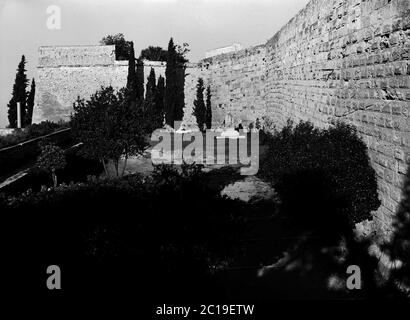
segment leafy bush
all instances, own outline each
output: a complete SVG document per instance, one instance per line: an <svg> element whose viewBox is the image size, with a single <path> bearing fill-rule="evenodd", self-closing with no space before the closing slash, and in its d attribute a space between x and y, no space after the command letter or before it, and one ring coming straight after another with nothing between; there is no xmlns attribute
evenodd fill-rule
<svg viewBox="0 0 410 320"><path fill-rule="evenodd" d="M159 61L166 62L167 60L167 51L162 48L158 46L149 46L149 47L142 50L139 59L145 59L151 61Z"/></svg>
<svg viewBox="0 0 410 320"><path fill-rule="evenodd" d="M130 91L124 87L117 92L111 86L107 87L102 87L86 101L78 98L74 105L74 114L72 115L71 124L74 136L84 144L80 151L86 158L99 161L103 164L107 177L109 174L106 163L110 160L114 161L117 176L123 175L126 167L127 159L131 156L143 153L147 146L145 139L144 120L138 109L129 99ZM124 165L120 174L119 161L121 157L125 157Z"/></svg>
<svg viewBox="0 0 410 320"><path fill-rule="evenodd" d="M128 60L129 56L130 48L130 41L126 41L124 37L124 34L120 33L119 33L112 35L108 35L102 38L100 42L101 45L115 45L115 50L116 60Z"/></svg>
<svg viewBox="0 0 410 320"><path fill-rule="evenodd" d="M266 180L273 184L282 201L282 208L285 212L310 226L333 232L347 224L351 225L372 217L370 212L379 208L380 202L378 198L376 176L370 164L365 145L357 135L353 127L340 123L328 129L318 129L308 122L301 122L295 126L289 121L282 131L267 136L268 149L261 163L260 175Z"/></svg>
<svg viewBox="0 0 410 320"><path fill-rule="evenodd" d="M63 169L66 165L66 160L64 150L57 146L52 143L47 142L40 145L41 153L37 160L37 164L38 168L47 172L51 174L54 186L55 188L58 184L57 177L57 171Z"/></svg>
<svg viewBox="0 0 410 320"><path fill-rule="evenodd" d="M89 273L79 270L73 279L66 280L73 286L86 284L97 291L100 285L107 289L110 279L114 280L116 273L110 268L119 268L120 272L124 272L125 268L131 270L126 285L141 287L145 280L149 289L157 280L162 288L171 287L163 284L172 281L179 282L178 286L183 294L187 294L186 287L192 283L189 279L209 279L215 267L226 263L230 255L236 248L234 244L238 228L241 224L240 214L245 211L244 204L237 201L222 198L217 191L211 190L204 185L200 167L185 165L178 170L169 166L158 167L153 177L144 177L136 175L115 179L91 179L86 183L63 185L38 192L27 192L19 196L0 199L0 209L2 213L12 211L17 224L23 219L30 228L24 231L20 225L18 235L19 239L31 239L24 244L33 248L33 261L61 260L61 268L87 267L99 264ZM107 267L110 271L109 275L104 273ZM114 285L121 285L117 278Z"/></svg>
<svg viewBox="0 0 410 320"><path fill-rule="evenodd" d="M57 123L52 122L48 121L44 121L38 124L33 124L23 129L17 129L14 133L1 137L0 138L0 149L15 145L19 143L43 136L57 131L69 127L68 123L61 122Z"/></svg>

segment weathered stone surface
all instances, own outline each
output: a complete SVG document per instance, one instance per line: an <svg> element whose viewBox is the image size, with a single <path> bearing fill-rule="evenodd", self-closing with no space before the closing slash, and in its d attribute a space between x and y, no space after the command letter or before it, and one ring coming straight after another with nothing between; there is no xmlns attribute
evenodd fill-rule
<svg viewBox="0 0 410 320"><path fill-rule="evenodd" d="M126 85L128 69L128 61L115 61L115 46L68 46L58 47L39 47L39 64L37 69L38 77L33 121L38 122L45 120L55 121L62 120L68 120L73 110L73 104L78 97L86 99L102 87L111 85L116 90ZM185 95L186 115L185 119L188 124L195 124L192 114L192 107L195 96L195 88L200 70L196 64L187 64L185 71ZM154 68L157 78L161 75L165 77L166 64L162 62L144 61L144 73L145 85L151 68Z"/></svg>

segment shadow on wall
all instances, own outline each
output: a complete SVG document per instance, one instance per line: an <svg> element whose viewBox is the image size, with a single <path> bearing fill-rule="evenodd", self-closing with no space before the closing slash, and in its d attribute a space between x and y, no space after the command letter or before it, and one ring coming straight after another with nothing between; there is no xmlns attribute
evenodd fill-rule
<svg viewBox="0 0 410 320"><path fill-rule="evenodd" d="M255 279L260 289L255 294L262 298L268 295L282 299L367 298L395 296L397 291L389 285L380 282L377 276L378 260L368 254L369 240L357 240L354 231L355 223L371 218L371 212L379 207L380 203L378 198L376 176L370 164L366 147L357 134L354 128L344 124L339 124L326 130L314 128L311 123L302 122L295 126L289 121L284 129L267 138L269 147L261 168L261 177L273 185L281 201L279 211L288 224L297 230L299 240L291 241L282 258L259 272L259 279ZM346 285L348 266L359 266L361 270L362 290L349 290Z"/></svg>
<svg viewBox="0 0 410 320"><path fill-rule="evenodd" d="M33 121L37 122L41 121L45 119L52 122L58 122L62 120L62 118L67 118L63 120L68 120L70 110L65 110L61 103L58 101L57 96L49 92L45 92L41 95L41 99L36 108L38 110L34 113L35 119L34 117ZM42 108L37 108L39 104ZM42 114L35 114L40 112Z"/></svg>
<svg viewBox="0 0 410 320"><path fill-rule="evenodd" d="M404 182L401 201L393 223L394 231L390 242L384 248L390 256L391 260L396 261L401 261L396 264L393 264L392 279L395 282L410 295L410 164L409 164L406 177Z"/></svg>

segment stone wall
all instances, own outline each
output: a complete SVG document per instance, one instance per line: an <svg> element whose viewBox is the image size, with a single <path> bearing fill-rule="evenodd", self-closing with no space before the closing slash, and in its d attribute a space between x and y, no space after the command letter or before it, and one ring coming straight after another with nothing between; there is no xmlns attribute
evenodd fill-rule
<svg viewBox="0 0 410 320"><path fill-rule="evenodd" d="M128 61L115 61L115 46L59 46L57 47L39 47L39 63L37 69L38 76L33 121L38 122L45 120L55 121L68 120L73 110L73 104L78 97L86 99L103 86L113 86L114 90L126 86L128 70ZM186 64L185 94L186 114L185 120L189 123L195 123L192 114L192 107L195 96L195 86L198 75L197 64ZM144 73L145 85L151 68L155 69L157 80L160 74L165 77L166 64L162 62L144 61Z"/></svg>
<svg viewBox="0 0 410 320"><path fill-rule="evenodd" d="M218 56L202 61L204 76L212 88L216 119L220 123L226 113L231 112L237 122L252 120L263 115L271 119L279 129L289 119L296 121L309 120L319 127L326 127L337 121L344 121L355 126L368 147L371 162L377 173L380 198L383 204L376 213L373 226L382 234L388 234L391 229L391 222L401 197L401 188L410 148L410 1L406 0L313 0L264 45L244 50L238 53Z"/></svg>
<svg viewBox="0 0 410 320"><path fill-rule="evenodd" d="M287 118L295 120L311 120L315 125L324 127L338 120L345 121L355 126L369 148L369 156L378 176L379 192L382 206L375 215L376 225L385 234L390 231L391 221L400 200L402 183L406 169L406 159L409 155L410 145L410 11L410 1L406 0L330 0L314 0L269 41L266 46L266 101L268 113L278 123L283 125Z"/></svg>
<svg viewBox="0 0 410 320"><path fill-rule="evenodd" d="M202 72L206 85L210 85L212 94L211 101L213 107L213 126L221 126L227 114L231 114L233 118L234 124L242 123L246 125L252 122L255 122L257 118L261 119L266 113L265 94L265 46L261 45L236 52L222 55L201 60Z"/></svg>

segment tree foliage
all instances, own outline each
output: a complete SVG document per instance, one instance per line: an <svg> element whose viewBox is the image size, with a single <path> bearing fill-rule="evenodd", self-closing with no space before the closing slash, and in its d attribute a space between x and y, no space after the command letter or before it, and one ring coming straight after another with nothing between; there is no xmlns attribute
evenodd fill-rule
<svg viewBox="0 0 410 320"><path fill-rule="evenodd" d="M161 47L157 46L150 46L147 48L142 50L139 59L143 60L156 61L160 61L164 62L167 61L167 50L165 50Z"/></svg>
<svg viewBox="0 0 410 320"><path fill-rule="evenodd" d="M117 92L111 87L103 87L98 91L87 101L78 99L74 105L74 113L71 120L73 133L84 145L81 151L87 158L98 160L103 164L107 175L109 175L106 165L109 160L113 161L117 175L123 174L125 169L127 159L133 155L140 154L146 149L146 143L144 137L144 129L143 118L135 104L129 97L129 90L125 88ZM125 157L125 163L121 173L119 171L119 161L121 157Z"/></svg>
<svg viewBox="0 0 410 320"><path fill-rule="evenodd" d="M58 183L57 178L57 171L63 169L66 165L66 160L64 150L50 142L45 142L40 147L41 152L38 158L37 163L37 167L50 173L52 177L54 187L57 187Z"/></svg>
<svg viewBox="0 0 410 320"><path fill-rule="evenodd" d="M144 98L144 65L142 60L138 59L137 58L136 69L136 90L137 100L141 103L143 102Z"/></svg>
<svg viewBox="0 0 410 320"><path fill-rule="evenodd" d="M193 115L196 117L196 121L199 128L202 132L205 129L206 123L207 110L204 101L204 82L202 78L199 78L197 83L196 90L196 98L194 101Z"/></svg>
<svg viewBox="0 0 410 320"><path fill-rule="evenodd" d="M165 62L167 61L168 51L163 49L162 47L156 46L150 46L147 48L142 50L139 59L143 59L151 61L158 61ZM189 46L187 43L183 43L183 45L176 45L175 48L178 62L183 64L189 61L186 56L190 51Z"/></svg>
<svg viewBox="0 0 410 320"><path fill-rule="evenodd" d="M137 85L137 78L136 69L135 58L134 47L133 42L130 42L130 51L128 59L128 66L127 83L126 87L129 93L129 98L136 101L137 97L136 87Z"/></svg>
<svg viewBox="0 0 410 320"><path fill-rule="evenodd" d="M293 122L289 122L281 131L267 137L268 150L263 157L259 174L266 180L273 184L281 199L282 210L302 220L315 224L326 224L331 219L346 219L351 225L372 218L371 212L378 209L380 202L378 198L376 175L370 164L366 146L358 136L354 128L345 124L340 123L328 129L317 129L309 122L302 122L293 127Z"/></svg>
<svg viewBox="0 0 410 320"><path fill-rule="evenodd" d="M187 61L184 57L188 49L185 43L183 48L175 45L172 38L171 38L168 45L168 51L166 73L165 108L165 115L166 123L172 127L173 127L175 121L182 121L184 112L183 110L184 106L184 94L185 72L185 68L184 63Z"/></svg>
<svg viewBox="0 0 410 320"><path fill-rule="evenodd" d="M393 272L393 278L399 282L402 287L410 289L410 165L403 186L402 199L393 223L394 231L391 242L387 246L387 250L388 248L392 259L401 261L401 265Z"/></svg>
<svg viewBox="0 0 410 320"><path fill-rule="evenodd" d="M150 73L147 79L146 88L146 95L144 103L145 124L146 124L148 133L156 129L156 120L155 122L156 114L156 106L155 108L157 90L156 85L156 79L155 72L153 68L151 68Z"/></svg>
<svg viewBox="0 0 410 320"><path fill-rule="evenodd" d="M25 122L26 126L28 126L32 124L32 120L35 100L35 90L36 86L34 78L33 77L31 84L31 88L27 98L27 110L25 118Z"/></svg>
<svg viewBox="0 0 410 320"><path fill-rule="evenodd" d="M26 60L24 55L23 55L17 69L17 71L14 85L13 86L12 97L8 104L8 112L9 128L17 128L17 102L20 102L21 114L21 124L24 128L25 124L25 121L27 110L27 95L26 88L28 84L28 80L26 74L26 68L25 70Z"/></svg>
<svg viewBox="0 0 410 320"><path fill-rule="evenodd" d="M101 45L115 45L115 48L116 60L128 60L130 51L131 42L125 40L124 36L122 33L118 33L114 35L108 35L103 38L100 42Z"/></svg>
<svg viewBox="0 0 410 320"><path fill-rule="evenodd" d="M165 78L160 75L158 79L155 98L155 118L154 120L155 124L155 128L162 128L164 123L165 112L164 110L165 88Z"/></svg>
<svg viewBox="0 0 410 320"><path fill-rule="evenodd" d="M206 92L206 121L205 119L207 129L211 129L212 127L212 115L211 96L211 91L210 86L208 86Z"/></svg>

